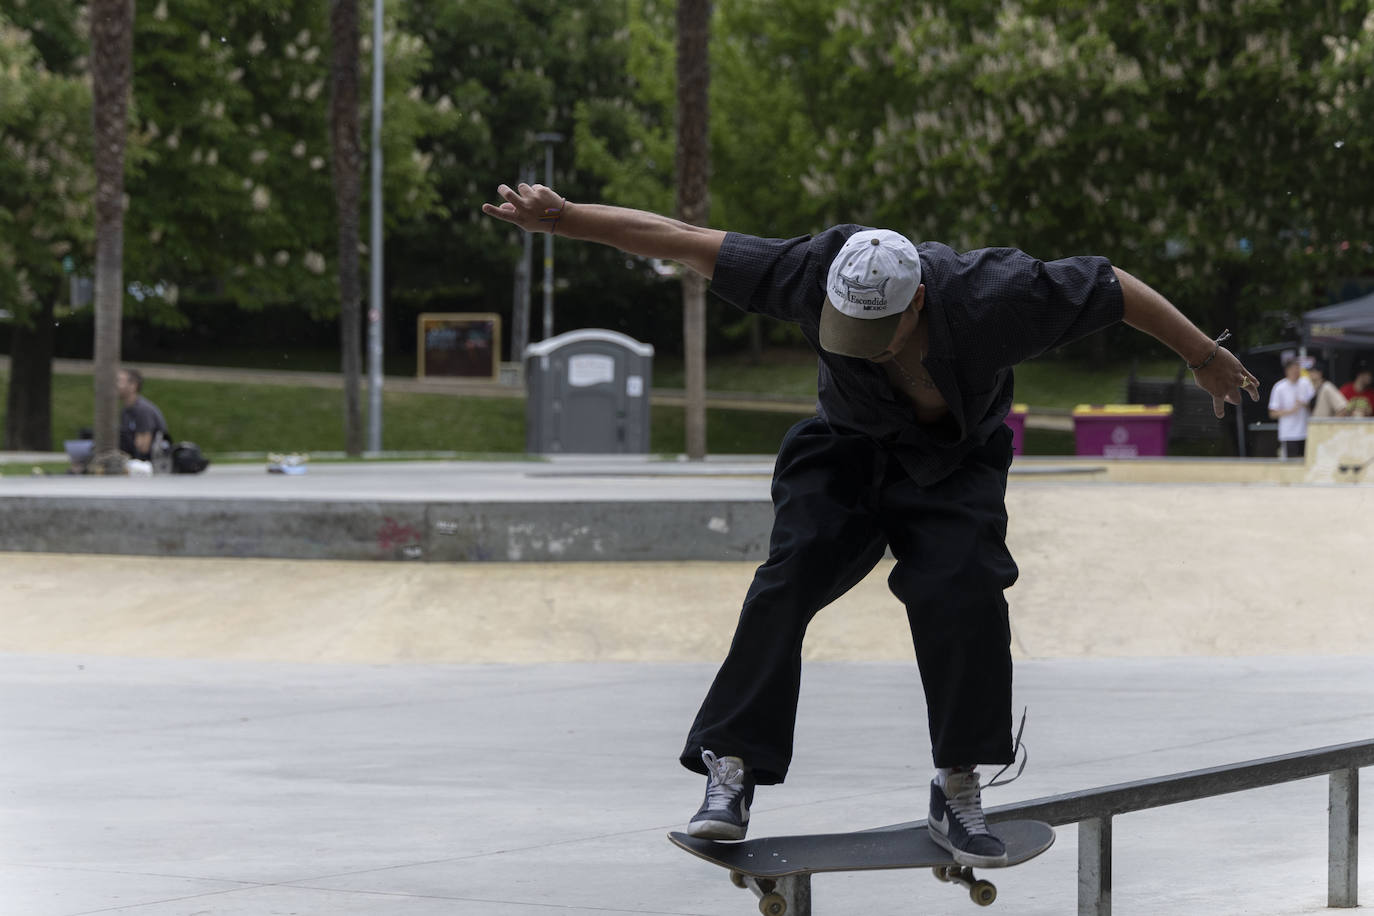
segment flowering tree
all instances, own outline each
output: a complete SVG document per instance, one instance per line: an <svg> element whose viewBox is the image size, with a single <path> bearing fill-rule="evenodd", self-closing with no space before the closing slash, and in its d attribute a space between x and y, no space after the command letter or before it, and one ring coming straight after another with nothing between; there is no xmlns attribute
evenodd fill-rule
<svg viewBox="0 0 1374 916"><path fill-rule="evenodd" d="M67 259L83 256L93 237L94 173L92 159L90 82L73 62L84 57L79 37L69 30L37 37L48 48L48 60L35 43L34 34L0 13L0 301L12 321L10 382L7 395L3 449L48 450L51 446L50 372L56 304L63 298ZM62 23L59 11L50 7L49 16Z"/></svg>
<svg viewBox="0 0 1374 916"><path fill-rule="evenodd" d="M1355 103L1355 92L1338 101L1351 69L1335 60L1340 36L1367 33L1369 3L1314 0L1277 4L1261 0L1178 0L1140 16L1135 8L1098 0L1007 0L991 13L980 3L899 5L848 0L837 8L824 51L838 66L837 98L882 100L881 117L869 106L839 106L807 185L852 218L915 226L916 233L962 245L1015 245L1048 257L1085 252L1105 254L1159 286L1208 326L1232 325L1254 338L1263 312L1318 301L1341 240L1366 236L1369 172L1344 147L1347 129L1322 111Z"/></svg>

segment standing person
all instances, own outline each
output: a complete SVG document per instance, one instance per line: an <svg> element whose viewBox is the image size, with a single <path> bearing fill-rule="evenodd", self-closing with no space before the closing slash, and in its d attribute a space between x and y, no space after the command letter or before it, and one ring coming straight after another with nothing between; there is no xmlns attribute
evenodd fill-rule
<svg viewBox="0 0 1374 916"><path fill-rule="evenodd" d="M1308 369L1308 376L1315 393L1311 414L1312 418L1327 418L1347 415L1349 401L1332 382L1324 377L1324 369L1318 364Z"/></svg>
<svg viewBox="0 0 1374 916"><path fill-rule="evenodd" d="M917 247L895 232L846 224L791 240L767 239L695 226L644 211L568 201L548 187L500 185L501 205L484 204L484 213L518 226L606 244L635 255L679 261L712 281L714 292L742 309L796 323L819 357L818 414L794 425L780 444L772 485L775 516L767 561L755 572L732 644L690 730L679 762L708 778L705 799L687 829L695 837L743 839L755 786L782 783L791 761L804 632L813 616L869 574L889 546L897 559L888 587L905 604L925 693L936 773L930 785L932 836L965 865L1001 864L1006 848L984 823L977 764L1010 764L1016 756L1011 736L1012 669L1008 607L1003 594L1019 574L1005 544L1007 518L1004 497L1013 436L1004 422L1012 403L1012 365L1122 320L1162 340L1195 367L1195 381L1212 395L1217 416L1245 390L1257 399L1257 382L1231 353L1194 326L1160 294L1098 256L1043 262L1010 248L960 252L931 241Z"/></svg>
<svg viewBox="0 0 1374 916"><path fill-rule="evenodd" d="M137 460L151 460L153 445L159 432L165 438L168 434L167 425L160 409L142 394L143 378L137 369L119 369L116 380L116 390L122 406L120 421L119 450Z"/></svg>
<svg viewBox="0 0 1374 916"><path fill-rule="evenodd" d="M1349 413L1354 416L1368 417L1374 414L1374 375L1367 364L1362 363L1357 368L1355 378L1341 387L1340 391L1349 403Z"/></svg>
<svg viewBox="0 0 1374 916"><path fill-rule="evenodd" d="M1295 356L1284 361L1285 377L1276 382L1271 392L1268 405L1269 417L1278 421L1279 458L1283 459L1304 457L1310 402L1315 395L1312 384L1303 374L1301 364Z"/></svg>

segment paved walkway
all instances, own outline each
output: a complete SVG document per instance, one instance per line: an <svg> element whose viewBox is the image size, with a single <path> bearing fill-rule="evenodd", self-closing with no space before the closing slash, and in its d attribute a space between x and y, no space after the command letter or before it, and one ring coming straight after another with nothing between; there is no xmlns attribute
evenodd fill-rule
<svg viewBox="0 0 1374 916"><path fill-rule="evenodd" d="M740 916L758 912L752 897L730 885L724 872L674 849L665 839L700 802L701 781L674 763L686 726L714 668L703 664L372 666L25 655L0 657L0 912L17 916L503 916L649 914ZM1374 658L1032 660L1018 666L1017 702L1029 705L1030 766L1020 781L986 795L995 804L1361 739L1374 735ZM1326 895L1326 782L1319 779L1117 817L1114 830L1113 912L1119 916L1286 915L1321 911ZM786 785L759 791L752 824L758 835L873 827L921 817L930 773L920 689L911 663L814 663L806 668L794 766ZM965 892L934 881L926 870L818 876L814 882L816 916L874 913L973 914ZM993 912L1059 916L1075 911L1076 828L1065 826L1054 848L1034 862L994 875L1001 894ZM1364 843L1361 861L1366 902L1374 892L1374 844ZM1364 794L1364 824L1374 823L1374 793Z"/></svg>

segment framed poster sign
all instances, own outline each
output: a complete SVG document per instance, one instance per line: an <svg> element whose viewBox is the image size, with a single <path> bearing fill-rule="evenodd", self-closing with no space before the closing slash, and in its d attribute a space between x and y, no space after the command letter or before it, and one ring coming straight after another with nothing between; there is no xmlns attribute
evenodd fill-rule
<svg viewBox="0 0 1374 916"><path fill-rule="evenodd" d="M418 316L417 378L469 378L499 381L500 363L500 315L493 313L423 313Z"/></svg>

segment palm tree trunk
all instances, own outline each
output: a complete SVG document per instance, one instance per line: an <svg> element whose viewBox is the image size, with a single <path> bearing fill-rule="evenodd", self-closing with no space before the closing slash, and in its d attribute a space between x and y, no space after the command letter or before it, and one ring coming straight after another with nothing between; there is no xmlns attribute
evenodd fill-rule
<svg viewBox="0 0 1374 916"><path fill-rule="evenodd" d="M359 129L359 45L358 0L330 0L331 57L331 134L339 257L341 366L344 384L344 415L345 449L348 455L356 457L362 455L363 439L359 388L361 379L361 324L359 248L361 147Z"/></svg>
<svg viewBox="0 0 1374 916"><path fill-rule="evenodd" d="M706 225L709 214L709 30L712 0L678 0L677 15L678 143L677 148L677 182L679 219L695 225ZM705 278L687 270L683 282L686 443L688 459L701 460L706 456L705 365Z"/></svg>
<svg viewBox="0 0 1374 916"><path fill-rule="evenodd" d="M127 114L132 62L133 0L92 0L90 8L93 96L94 160L96 180L96 232L94 378L94 469L114 470L119 462L107 460L118 447L118 406L114 382L121 358L124 165Z"/></svg>

